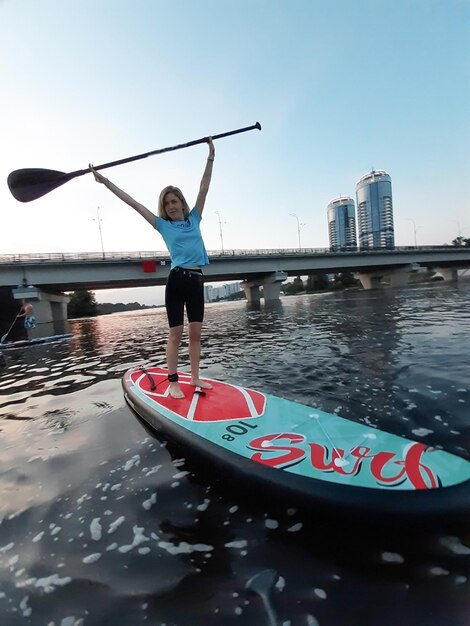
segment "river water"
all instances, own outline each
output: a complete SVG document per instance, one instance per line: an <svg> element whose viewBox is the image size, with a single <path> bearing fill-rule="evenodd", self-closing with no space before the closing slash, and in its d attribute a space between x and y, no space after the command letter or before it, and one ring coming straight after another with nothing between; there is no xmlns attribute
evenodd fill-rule
<svg viewBox="0 0 470 626"><path fill-rule="evenodd" d="M325 626L462 626L470 623L470 534L428 533L412 538L406 532L363 534L351 531L347 518L330 527L278 502L264 506L218 480L217 470L199 469L188 454L146 430L124 402L121 384L122 373L135 364L163 364L167 322L163 308L71 321L71 340L0 353L0 625L31 624L49 626L113 625L218 626L242 625ZM470 459L470 280L455 284L430 284L391 291L354 291L284 298L273 305L250 306L245 301L207 305L201 364L202 374L272 393L446 449ZM183 341L180 369L188 369L187 342Z"/></svg>

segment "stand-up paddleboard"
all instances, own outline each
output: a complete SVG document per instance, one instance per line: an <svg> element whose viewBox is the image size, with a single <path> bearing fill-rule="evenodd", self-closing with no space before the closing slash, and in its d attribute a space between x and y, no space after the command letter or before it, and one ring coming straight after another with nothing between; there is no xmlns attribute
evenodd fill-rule
<svg viewBox="0 0 470 626"><path fill-rule="evenodd" d="M73 333L65 333L67 334L62 334L51 336L35 338L28 340L21 340L5 342L0 344L0 349L8 349L23 348L31 346L38 344L47 343L64 339L71 337Z"/></svg>
<svg viewBox="0 0 470 626"><path fill-rule="evenodd" d="M175 399L169 396L168 370L155 367L130 369L122 378L126 401L148 425L230 471L231 475L240 480L251 490L258 488L284 494L286 503L317 508L326 506L344 513L354 512L364 516L407 519L422 517L428 520L470 518L470 462L447 452L291 401L220 381L206 379L214 388L200 393L190 383L190 375L179 372L179 383L185 398Z"/></svg>

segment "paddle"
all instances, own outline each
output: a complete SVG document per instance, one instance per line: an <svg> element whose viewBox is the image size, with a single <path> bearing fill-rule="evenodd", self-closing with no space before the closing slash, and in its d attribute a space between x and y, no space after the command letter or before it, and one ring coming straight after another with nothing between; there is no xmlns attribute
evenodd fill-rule
<svg viewBox="0 0 470 626"><path fill-rule="evenodd" d="M5 340L8 336L10 332L15 324L19 314L19 312L15 317L12 324L11 325L6 334L3 335L0 340L0 343L4 343Z"/></svg>
<svg viewBox="0 0 470 626"><path fill-rule="evenodd" d="M54 170L34 168L15 170L9 174L7 181L10 190L15 199L21 202L28 202L41 197L72 179L90 172L90 168L83 169L68 173ZM149 156L163 153L193 146L207 141L207 137L190 141L186 143L156 150L96 166L93 166L95 170L103 169L145 158ZM261 130L261 126L258 122L254 125L211 136L213 140L256 129Z"/></svg>

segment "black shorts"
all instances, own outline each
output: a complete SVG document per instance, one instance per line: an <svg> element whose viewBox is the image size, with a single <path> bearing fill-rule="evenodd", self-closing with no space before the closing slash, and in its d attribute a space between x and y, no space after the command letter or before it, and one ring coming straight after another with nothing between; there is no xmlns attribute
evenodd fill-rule
<svg viewBox="0 0 470 626"><path fill-rule="evenodd" d="M186 305L186 310L188 322L202 322L204 314L204 284L202 271L198 270L189 270L176 267L171 270L167 280L165 292L165 304L170 328L183 325L184 321L184 308Z"/></svg>

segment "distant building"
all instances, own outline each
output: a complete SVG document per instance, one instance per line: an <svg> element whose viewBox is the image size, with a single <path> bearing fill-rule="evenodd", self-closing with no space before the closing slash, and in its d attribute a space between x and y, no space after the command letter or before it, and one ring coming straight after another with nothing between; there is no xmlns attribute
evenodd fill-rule
<svg viewBox="0 0 470 626"><path fill-rule="evenodd" d="M330 249L337 249L353 247L357 246L356 226L355 215L355 206L353 198L346 196L340 196L330 201L327 212Z"/></svg>
<svg viewBox="0 0 470 626"><path fill-rule="evenodd" d="M241 286L240 282L232 282L234 283L225 284L216 288L211 285L204 285L204 298L205 302L211 302L220 300L228 298L230 295L241 291Z"/></svg>
<svg viewBox="0 0 470 626"><path fill-rule="evenodd" d="M373 171L361 177L356 186L356 194L358 225L359 247L363 249L372 248L394 248L393 208L392 201L391 178L384 170Z"/></svg>

